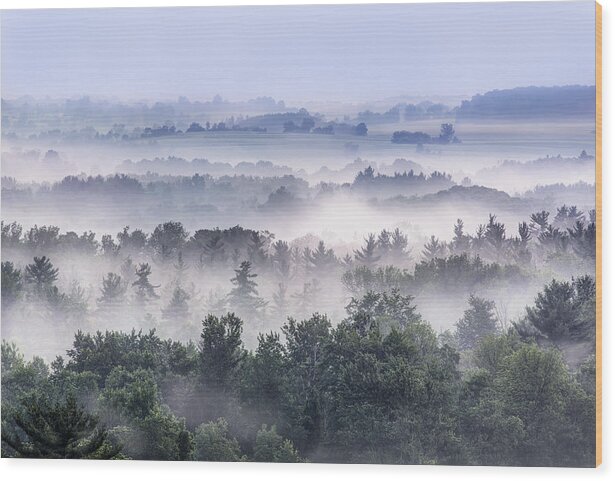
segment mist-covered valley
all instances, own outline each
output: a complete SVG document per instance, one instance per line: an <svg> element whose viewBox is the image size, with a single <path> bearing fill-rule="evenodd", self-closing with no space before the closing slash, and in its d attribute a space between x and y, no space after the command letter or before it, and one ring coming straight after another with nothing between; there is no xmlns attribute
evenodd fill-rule
<svg viewBox="0 0 615 481"><path fill-rule="evenodd" d="M310 423L321 425L326 405L293 414L279 404L304 402L276 399L276 413L255 401L274 392L252 393L258 372L275 366L270 349L293 371L293 349L326 349L336 357L346 334L388 346L399 332L428 358L445 365L456 386L463 390L494 349L510 354L528 349L554 357L572 388L581 389L575 379L592 369L595 349L595 267L596 257L595 136L592 113L582 101L593 88L571 87L562 90L512 89L505 94L486 93L452 106L433 102L395 104L381 111L361 110L365 105L338 105L337 115L313 112L268 98L235 103L217 97L210 102L179 101L135 104L88 99L54 101L29 98L2 101L2 350L12 373L47 363L59 377L124 342L148 371L102 370L100 359L85 370L96 374L98 388L76 380L81 401L111 428L103 456L149 459L356 461L347 446L370 451L372 462L442 462L514 464L544 462L545 452L533 460L515 449L502 459L487 455L465 427L464 449L418 446L393 458L367 447L371 441L339 441L337 428L320 436ZM146 376L157 387L149 402L163 410L164 434L151 434L143 416L124 413L128 400L114 398L121 389L136 389L132 375ZM517 109L518 99L539 95L555 104L576 95L579 103L542 113ZM283 459L258 457L258 442L280 442L284 436ZM207 451L213 431L236 447L225 456ZM223 378L197 374L201 360L214 372L226 361L234 366ZM149 356L169 356L173 374L154 372ZM308 382L321 383L338 362L318 360L318 374ZM585 466L590 454L584 452L551 462ZM7 440L9 453L27 452L16 436ZM171 435L169 449L152 446ZM215 358L228 348L233 360Z"/></svg>

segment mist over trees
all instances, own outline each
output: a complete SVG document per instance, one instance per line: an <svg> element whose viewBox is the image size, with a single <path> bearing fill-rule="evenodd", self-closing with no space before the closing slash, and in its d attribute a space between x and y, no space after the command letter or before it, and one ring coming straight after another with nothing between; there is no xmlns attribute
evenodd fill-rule
<svg viewBox="0 0 615 481"><path fill-rule="evenodd" d="M595 465L596 373L596 237L599 230L595 199L593 86L495 90L466 99L424 101L404 96L354 104L323 102L316 98L297 106L267 96L239 102L226 99L126 102L85 97L66 100L23 98L2 100L2 457L302 463L306 462L586 467Z"/></svg>

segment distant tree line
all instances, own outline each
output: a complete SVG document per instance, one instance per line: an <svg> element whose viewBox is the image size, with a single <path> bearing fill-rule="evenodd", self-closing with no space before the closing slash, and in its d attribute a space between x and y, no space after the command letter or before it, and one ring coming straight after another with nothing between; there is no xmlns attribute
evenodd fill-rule
<svg viewBox="0 0 615 481"><path fill-rule="evenodd" d="M403 130L394 132L391 139L391 142L399 144L444 144L459 143L460 141L455 135L453 124L447 123L441 124L440 135L437 137L433 137L423 132L411 132Z"/></svg>

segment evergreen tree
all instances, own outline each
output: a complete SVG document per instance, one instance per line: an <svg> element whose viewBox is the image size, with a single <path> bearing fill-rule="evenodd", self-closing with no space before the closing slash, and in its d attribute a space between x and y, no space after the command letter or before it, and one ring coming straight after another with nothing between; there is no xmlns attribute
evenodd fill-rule
<svg viewBox="0 0 615 481"><path fill-rule="evenodd" d="M326 249L324 241L320 240L315 250L306 249L304 255L308 272L317 273L324 273L336 266L337 262L333 249Z"/></svg>
<svg viewBox="0 0 615 481"><path fill-rule="evenodd" d="M138 300L143 301L149 299L156 299L160 297L155 291L155 289L161 286L155 286L150 283L149 278L151 274L151 266L147 263L142 263L136 268L135 273L137 280L132 285L136 290L136 295Z"/></svg>
<svg viewBox="0 0 615 481"><path fill-rule="evenodd" d="M534 306L526 308L526 315L523 321L516 326L520 332L525 332L524 324L529 324L543 336L556 343L565 342L571 340L580 340L591 339L595 332L595 280L588 276L583 276L570 282L562 282L554 280L543 289L535 298Z"/></svg>
<svg viewBox="0 0 615 481"><path fill-rule="evenodd" d="M498 326L496 317L494 313L495 307L495 302L471 295L468 301L470 309L464 311L464 315L456 324L456 335L457 343L460 349L465 350L473 349L480 340L486 336L495 334L498 330Z"/></svg>
<svg viewBox="0 0 615 481"><path fill-rule="evenodd" d="M252 231L250 235L247 252L249 260L253 265L258 266L262 266L266 264L268 258L267 249L267 240L266 236L256 231Z"/></svg>
<svg viewBox="0 0 615 481"><path fill-rule="evenodd" d="M430 238L429 242L425 244L423 249L422 254L425 259L429 261L439 257L442 257L446 255L446 248L445 244L441 243L433 234Z"/></svg>
<svg viewBox="0 0 615 481"><path fill-rule="evenodd" d="M273 254L271 258L274 272L281 281L285 282L289 280L291 276L291 250L287 242L279 240L273 244Z"/></svg>
<svg viewBox="0 0 615 481"><path fill-rule="evenodd" d="M230 388L234 382L241 362L245 354L242 345L241 336L243 323L240 318L231 313L220 317L209 315L203 320L200 346L200 369L202 378L206 386L224 390Z"/></svg>
<svg viewBox="0 0 615 481"><path fill-rule="evenodd" d="M174 290L171 298L167 306L162 309L162 318L168 321L188 323L189 318L189 313L190 309L188 303L191 297L181 286L177 285Z"/></svg>
<svg viewBox="0 0 615 481"><path fill-rule="evenodd" d="M32 264L28 264L25 269L25 279L27 283L33 285L37 290L41 290L53 287L54 284L58 277L59 269L54 267L50 260L45 256L40 257L34 257L34 261Z"/></svg>
<svg viewBox="0 0 615 481"><path fill-rule="evenodd" d="M370 233L365 240L365 245L359 250L355 250L355 258L357 262L368 267L370 267L377 263L380 258L381 257L376 255L377 243L375 235Z"/></svg>
<svg viewBox="0 0 615 481"><path fill-rule="evenodd" d="M18 299L19 296L23 287L22 280L21 271L15 268L13 263L9 261L1 262L1 296L2 308L5 308L9 306Z"/></svg>
<svg viewBox="0 0 615 481"><path fill-rule="evenodd" d="M19 457L69 459L81 458L100 459L110 459L116 456L120 450L107 441L107 431L98 425L98 418L88 413L78 405L74 396L69 395L64 402L54 402L42 395L32 394L23 399L20 406L3 415L2 432L2 441Z"/></svg>
<svg viewBox="0 0 615 481"><path fill-rule="evenodd" d="M543 210L543 211L531 214L530 219L531 220L530 227L535 235L539 234L546 230L549 224L548 218L549 218L550 213Z"/></svg>
<svg viewBox="0 0 615 481"><path fill-rule="evenodd" d="M408 237L401 232L399 228L396 228L391 235L391 246L390 253L392 262L396 264L402 263L408 260L409 256L408 247Z"/></svg>
<svg viewBox="0 0 615 481"><path fill-rule="evenodd" d="M258 295L257 284L254 280L258 275L252 272L252 264L248 261L243 261L240 265L239 269L235 269L235 277L231 279L231 283L235 286L229 293L228 298L230 305L242 316L255 316L260 317L267 303Z"/></svg>
<svg viewBox="0 0 615 481"><path fill-rule="evenodd" d="M203 247L200 258L201 263L212 265L225 262L226 258L224 245L225 245L220 232L216 231L212 237L207 241Z"/></svg>
<svg viewBox="0 0 615 481"><path fill-rule="evenodd" d="M120 251L120 246L115 243L111 235L102 235L101 247L103 255L104 256L112 259L116 258Z"/></svg>
<svg viewBox="0 0 615 481"><path fill-rule="evenodd" d="M462 219L457 219L456 223L454 227L454 235L452 243L454 253L462 253L468 251L470 247L470 240L468 236L464 232L464 224Z"/></svg>
<svg viewBox="0 0 615 481"><path fill-rule="evenodd" d="M149 244L162 260L169 260L177 252L181 250L188 236L188 234L180 222L169 221L157 226L151 235L149 240Z"/></svg>
<svg viewBox="0 0 615 481"><path fill-rule="evenodd" d="M126 257L120 267L120 276L128 283L131 278L135 275L135 267L130 256Z"/></svg>
<svg viewBox="0 0 615 481"><path fill-rule="evenodd" d="M349 254L347 254L342 258L341 262L343 266L343 267L347 269L352 268L354 261L353 257Z"/></svg>
<svg viewBox="0 0 615 481"><path fill-rule="evenodd" d="M392 237L390 232L385 229L383 229L378 236L377 241L377 251L381 258L388 256L392 248Z"/></svg>
<svg viewBox="0 0 615 481"><path fill-rule="evenodd" d="M127 286L121 277L115 273L109 272L102 282L101 295L97 300L97 303L102 307L116 307L122 304L125 300L125 295L127 290Z"/></svg>
<svg viewBox="0 0 615 481"><path fill-rule="evenodd" d="M496 221L496 216L491 214L489 216L489 221L486 228L485 236L486 240L492 247L495 251L498 257L504 245L506 237L505 234L505 228L504 224Z"/></svg>

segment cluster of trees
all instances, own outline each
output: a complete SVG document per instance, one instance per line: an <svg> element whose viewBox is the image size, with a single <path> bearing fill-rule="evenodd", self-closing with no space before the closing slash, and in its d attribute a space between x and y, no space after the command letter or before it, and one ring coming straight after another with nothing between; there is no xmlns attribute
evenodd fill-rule
<svg viewBox="0 0 615 481"><path fill-rule="evenodd" d="M493 302L473 296L454 331L438 335L421 317L411 298L396 291L371 292L348 303L346 318L335 327L326 315L314 314L301 321L290 318L280 331L260 334L256 348L248 351L242 343L243 321L235 314L209 315L202 321L199 343L164 340L154 332L78 332L66 357L58 357L49 365L39 358L27 362L13 344L2 343L2 455L24 457L293 462L360 462L364 463L593 466L595 445L595 357L592 351L574 367L566 363L557 346L592 338L595 330L595 282L586 276L569 282L553 282L540 293L521 325L505 329L494 314ZM538 343L530 327L553 341L549 346Z"/></svg>
<svg viewBox="0 0 615 481"><path fill-rule="evenodd" d="M415 196L438 192L449 188L455 185L450 174L442 172L435 171L428 175L421 173L415 174L413 170L401 172L397 172L392 175L380 174L382 173L375 174L373 167L369 166L362 171L358 173L351 186L352 190L382 197L392 197L400 195L405 196L413 195Z"/></svg>
<svg viewBox="0 0 615 481"><path fill-rule="evenodd" d="M186 176L196 174L218 176L247 175L264 177L269 176L275 176L294 175L294 170L284 165L276 165L269 161L245 162L239 162L234 166L226 162L214 162L201 158L195 158L190 161L182 157L171 156L164 158L142 159L138 161L126 160L120 166L121 170L130 174L169 176Z"/></svg>
<svg viewBox="0 0 615 481"><path fill-rule="evenodd" d="M401 144L442 144L459 143L460 141L455 135L453 124L445 123L441 125L440 133L438 137L433 137L423 132L395 131L392 136L391 142Z"/></svg>
<svg viewBox="0 0 615 481"><path fill-rule="evenodd" d="M204 127L200 124L196 122L191 123L188 129L186 129L186 133L201 132L211 131L215 132L224 131L243 131L258 132L262 133L267 132L267 128L257 127L242 127L234 123L231 127L227 127L226 122L213 123L212 125L208 120Z"/></svg>
<svg viewBox="0 0 615 481"><path fill-rule="evenodd" d="M208 309L216 314L230 308L242 316L249 315L264 322L271 315L280 320L291 314L305 316L322 305L322 299L329 297L330 307L344 297L343 287L348 295L359 296L371 291L399 289L404 293L439 292L469 292L482 286L524 284L545 265L589 265L595 261L595 214L591 211L588 218L574 206L563 205L551 221L549 212L542 211L532 214L529 222L520 222L515 236L507 236L505 225L493 215L472 234L467 234L460 218L454 226L452 240L443 242L433 235L414 259L407 235L398 229L368 235L360 247L343 255L337 254L320 239L310 245L275 239L274 234L235 227L228 229L200 229L191 234L178 221L159 224L151 233L126 227L115 236L103 235L99 241L93 232L61 234L57 226L35 226L26 231L17 223L2 223L2 242L4 250L19 259L31 259L25 263L2 261L2 305L7 308L20 300L42 302L58 316L73 319L87 313L89 304L83 288L76 282L57 287L58 269L49 258L82 255L85 262L97 261L103 270L99 278L100 297L96 296L96 312L108 311L110 317L126 306L159 306L150 312L173 324L195 310L201 296L193 283L213 275L223 278L223 292L209 293ZM151 280L152 272L167 282L162 289ZM324 295L323 287L337 293L338 298Z"/></svg>
<svg viewBox="0 0 615 481"><path fill-rule="evenodd" d="M290 120L284 123L283 128L283 132L288 133L302 133L325 134L331 135L336 134L346 134L360 136L366 136L368 132L368 128L364 122L361 122L356 125L351 125L343 123L333 122L324 123L316 128L316 123L314 119L310 117L303 118L300 124L296 124L294 121Z"/></svg>
<svg viewBox="0 0 615 481"><path fill-rule="evenodd" d="M247 175L225 175L215 178L208 174L195 174L188 176L167 176L149 173L142 176L131 176L120 174L105 176L68 176L52 184L37 184L19 185L6 178L2 190L2 200L8 203L45 203L49 202L74 204L75 196L97 202L109 208L124 208L127 202L133 206L146 208L154 202L162 202L167 204L169 209L177 208L180 202L191 204L198 202L200 208L211 210L225 209L230 205L251 205L255 208L268 199L268 195L283 186L298 197L308 198L312 191L307 181L295 176L282 173L284 169L280 170L280 176L259 177L257 173L267 171L269 166L252 164L239 166L237 170L252 172Z"/></svg>
<svg viewBox="0 0 615 481"><path fill-rule="evenodd" d="M359 113L356 120L373 123L382 124L398 123L408 120L435 118L441 118L450 116L451 112L450 108L443 104L426 101L416 104L399 104L384 112L380 113L367 110Z"/></svg>
<svg viewBox="0 0 615 481"><path fill-rule="evenodd" d="M563 205L557 209L556 215L550 220L551 214L545 210L530 215L529 223L524 221L518 224L516 236L507 236L505 225L498 221L496 215L490 215L487 223L478 226L474 234L465 233L463 220L458 219L453 230L454 236L450 242L441 241L433 235L422 251L423 257L428 260L452 254L467 253L498 262L508 261L527 266L533 262L553 262L559 259L577 259L594 261L596 245L596 225L595 210L588 211L587 215L576 207Z"/></svg>
<svg viewBox="0 0 615 481"><path fill-rule="evenodd" d="M122 135L130 136L134 132L137 138L143 130L137 126L156 124L173 125L168 119L178 119L176 127L182 129L191 122L203 119L222 118L235 115L239 112L252 115L270 112L284 112L290 110L282 100L276 100L270 97L259 97L243 101L232 102L216 95L209 101L192 101L182 96L175 101L148 103L138 102L129 104L105 100L99 101L86 96L78 99L49 100L26 97L9 100L2 98L3 135L12 137L21 136L36 136L42 128L41 139L49 128L81 140L90 140L94 135L122 141ZM103 126L100 133L91 127L83 128L84 125ZM123 124L117 124L117 118L122 118Z"/></svg>

